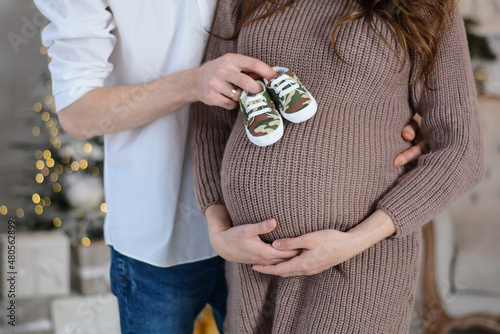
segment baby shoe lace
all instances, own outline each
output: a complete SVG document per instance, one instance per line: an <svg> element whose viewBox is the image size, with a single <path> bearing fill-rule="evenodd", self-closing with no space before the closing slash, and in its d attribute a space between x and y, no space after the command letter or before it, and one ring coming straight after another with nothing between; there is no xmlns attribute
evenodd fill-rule
<svg viewBox="0 0 500 334"><path fill-rule="evenodd" d="M275 91L279 96L280 99L285 95L289 93L295 89L299 88L299 87L298 83L294 81L291 77L286 74L282 74L282 75L277 77L277 78L271 80L271 85Z"/></svg>
<svg viewBox="0 0 500 334"><path fill-rule="evenodd" d="M267 107L267 103L265 97L260 95L255 95L257 96L248 97L246 101L248 113L248 118L253 118L259 115L273 111L270 109L272 108Z"/></svg>

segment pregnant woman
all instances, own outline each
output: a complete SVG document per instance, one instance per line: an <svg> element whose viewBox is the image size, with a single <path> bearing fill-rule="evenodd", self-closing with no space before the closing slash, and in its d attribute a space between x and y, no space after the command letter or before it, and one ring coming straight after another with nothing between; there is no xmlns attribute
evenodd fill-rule
<svg viewBox="0 0 500 334"><path fill-rule="evenodd" d="M232 333L407 333L413 304L421 250L421 226L481 180L483 174L482 137L476 95L462 19L453 1L376 0L370 1L331 1L301 0L280 2L220 0L212 33L225 38L212 38L207 48L206 61L228 53L237 53L260 59L268 64L292 69L316 99L318 108L315 116L303 123L284 122L283 137L271 146L260 147L248 140L242 113L196 105L194 112L194 153L196 193L201 208L207 218L213 248L228 261L229 302L225 330ZM416 113L421 115L423 133L430 149L418 159L417 166L398 183L405 169L392 167L392 159L412 145L401 138L400 131ZM249 241L250 229L241 230L243 226L254 226L264 234ZM267 257L253 257L252 246L270 250Z"/></svg>

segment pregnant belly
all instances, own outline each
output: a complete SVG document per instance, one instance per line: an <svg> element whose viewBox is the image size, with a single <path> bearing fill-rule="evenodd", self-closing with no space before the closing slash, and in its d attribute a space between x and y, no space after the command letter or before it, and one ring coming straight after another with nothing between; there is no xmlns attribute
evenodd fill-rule
<svg viewBox="0 0 500 334"><path fill-rule="evenodd" d="M257 223L274 217L278 224L274 231L262 238L267 241L288 237L294 237L317 230L332 229L346 231L360 222L373 212L377 202L387 190L391 188L403 170L392 167L392 160L396 154L389 153L387 157L370 156L370 147L350 145L342 146L335 136L315 141L302 142L298 143L296 139L284 136L278 143L268 147L257 147L246 138L243 126L237 122L226 146L221 168L221 177L224 200L234 225Z"/></svg>

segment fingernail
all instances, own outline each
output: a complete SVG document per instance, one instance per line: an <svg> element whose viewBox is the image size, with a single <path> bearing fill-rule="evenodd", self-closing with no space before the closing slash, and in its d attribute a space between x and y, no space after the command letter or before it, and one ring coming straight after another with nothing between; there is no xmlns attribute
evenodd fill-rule
<svg viewBox="0 0 500 334"><path fill-rule="evenodd" d="M395 166L400 166L402 163L403 162L402 159L399 158L395 160Z"/></svg>
<svg viewBox="0 0 500 334"><path fill-rule="evenodd" d="M271 220L268 220L266 223L267 226L271 228L272 227L273 227L274 222L271 218Z"/></svg>
<svg viewBox="0 0 500 334"><path fill-rule="evenodd" d="M272 244L274 244L274 248L280 248L281 244L282 243L278 240L277 240Z"/></svg>

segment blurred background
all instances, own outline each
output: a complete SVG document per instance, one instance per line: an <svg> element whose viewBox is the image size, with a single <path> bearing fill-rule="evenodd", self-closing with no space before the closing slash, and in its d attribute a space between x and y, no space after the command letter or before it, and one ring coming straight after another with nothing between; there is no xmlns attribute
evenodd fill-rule
<svg viewBox="0 0 500 334"><path fill-rule="evenodd" d="M103 151L101 137L79 142L63 132L58 123L53 101L46 48L41 45L40 33L47 22L30 0L1 0L0 5L0 304L0 333L119 333L117 302L109 288L109 250L102 238L102 227L106 209L102 181ZM485 138L486 174L484 181L424 228L426 245L422 263L421 277L412 322L411 333L500 333L500 207L500 0L459 0L467 29L473 67L479 98ZM195 333L218 333L207 308L200 316L196 325ZM15 327L8 324L12 319L9 273L15 271ZM14 228L16 239L15 264L9 247Z"/></svg>

